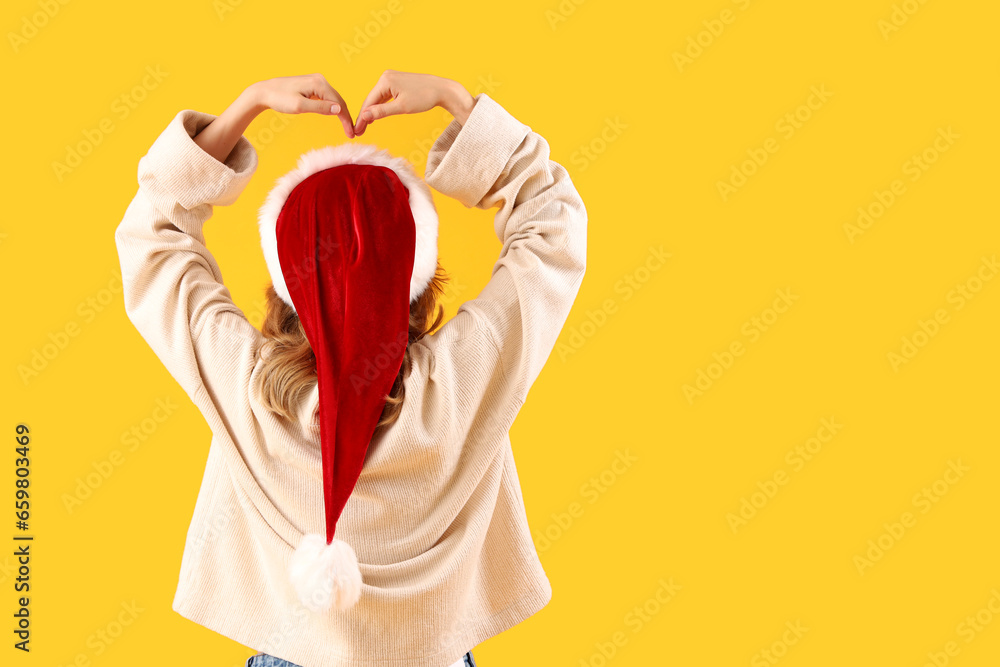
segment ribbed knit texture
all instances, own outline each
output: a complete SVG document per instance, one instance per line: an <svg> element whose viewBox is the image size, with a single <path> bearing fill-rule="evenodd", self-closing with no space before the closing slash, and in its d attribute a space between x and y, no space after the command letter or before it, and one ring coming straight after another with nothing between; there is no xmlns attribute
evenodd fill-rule
<svg viewBox="0 0 1000 667"><path fill-rule="evenodd" d="M523 621L547 605L553 593L530 536L508 431L551 352L576 297L585 271L587 214L565 168L549 159L548 143L482 92L464 126L453 120L431 147L424 178L431 187L469 207L497 208L493 227L503 246L487 286L436 332L411 345L413 363L400 418L370 445L364 469L338 523L337 535L356 549L364 584L360 600L352 609L314 614L300 605L286 575L289 560L303 533L324 531L321 457L318 434L308 426L319 397L315 383L300 406L296 423L265 410L253 388L263 337L234 303L201 231L215 207L233 204L258 168L257 153L244 135L223 164L205 152L191 138L217 116L188 109L177 114L138 163L138 190L114 234L123 273L125 309L130 320L206 419L213 433L204 475L187 536L173 608L184 617L244 645L307 667L447 667L485 640Z"/></svg>

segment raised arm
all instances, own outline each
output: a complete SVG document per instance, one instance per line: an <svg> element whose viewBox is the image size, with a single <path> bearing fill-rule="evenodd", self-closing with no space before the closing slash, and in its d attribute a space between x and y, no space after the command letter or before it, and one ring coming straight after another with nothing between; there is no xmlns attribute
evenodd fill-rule
<svg viewBox="0 0 1000 667"><path fill-rule="evenodd" d="M213 147L226 154L223 162L206 152L192 139L217 119L214 115L189 109L178 112L138 163L138 189L114 234L122 271L125 309L130 320L174 378L203 412L208 407L200 393L208 383L217 395L235 381L232 354L245 356L256 343L259 334L232 300L215 259L204 243L203 224L212 216L214 207L233 204L248 184L257 167L257 152L246 138L239 134L231 147L224 146L227 140L218 134Z"/></svg>
<svg viewBox="0 0 1000 667"><path fill-rule="evenodd" d="M470 207L485 209L500 207L494 218L494 231L503 245L489 281L477 297L462 303L455 318L446 325L466 326L462 319L470 317L489 333L499 353L500 370L511 399L519 406L547 361L575 300L586 269L587 211L564 166L549 159L549 146L544 138L516 119L486 93L480 93L464 123L452 122L433 144L428 157L425 178L432 187Z"/></svg>
<svg viewBox="0 0 1000 667"><path fill-rule="evenodd" d="M138 163L138 190L114 233L122 270L126 313L160 360L215 427L221 424L216 418L230 412L229 418L248 409L244 401L257 347L262 341L261 336L232 300L215 259L206 246L202 227L213 214L213 207L233 204L248 184L258 165L257 153L243 133L254 117L266 109L287 113L317 113L338 117L346 135L353 138L353 121L339 93L319 74L268 79L251 85L219 116L188 109L178 112Z"/></svg>
<svg viewBox="0 0 1000 667"><path fill-rule="evenodd" d="M195 144L218 161L225 163L234 147L253 119L268 108L263 101L259 88L254 84L245 89L229 107L221 114L196 134L193 139Z"/></svg>
<svg viewBox="0 0 1000 667"><path fill-rule="evenodd" d="M458 82L433 75L385 70L361 107L355 131L359 135L373 122L392 115L423 112L439 105L455 116L430 149L424 178L430 186L470 207L499 209L494 218L494 229L503 246L488 283L476 298L463 302L456 315L436 333L421 340L432 357L434 390L450 402L447 426L457 432L476 428L476 436L498 446L497 434L506 430L550 355L576 297L585 272L587 211L565 168L550 159L547 141L515 118L484 92L473 98Z"/></svg>

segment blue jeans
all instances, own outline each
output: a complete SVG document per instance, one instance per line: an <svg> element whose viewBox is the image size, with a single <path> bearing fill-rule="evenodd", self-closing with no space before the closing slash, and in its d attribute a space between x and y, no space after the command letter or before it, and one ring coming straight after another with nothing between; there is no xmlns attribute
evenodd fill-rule
<svg viewBox="0 0 1000 667"><path fill-rule="evenodd" d="M299 667L298 665L270 655L263 653L248 658L245 667ZM464 655L462 663L465 667L477 667L476 663L473 658L471 650Z"/></svg>

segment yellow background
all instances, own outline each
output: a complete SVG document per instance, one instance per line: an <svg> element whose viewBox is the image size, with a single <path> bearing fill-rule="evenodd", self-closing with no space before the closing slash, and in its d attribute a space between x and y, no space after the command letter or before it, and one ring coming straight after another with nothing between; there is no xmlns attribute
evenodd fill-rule
<svg viewBox="0 0 1000 667"><path fill-rule="evenodd" d="M1000 665L1000 617L987 605L1000 586L997 317L1000 279L975 282L984 260L1000 252L997 197L998 6L974 1L805 3L791 0L635 3L600 0L493 4L399 0L398 11L350 58L342 51L388 2L66 2L49 18L38 1L5 2L3 71L6 214L0 222L0 260L5 285L3 427L8 434L6 503L14 497L14 426L23 421L32 428L32 652L13 650L14 541L0 562L5 629L4 664L70 665L81 653L95 665L239 665L255 651L191 623L170 610L184 539L206 459L210 433L200 415L126 319L116 281L119 265L112 234L136 189L136 163L179 109L219 113L253 80L320 71L356 110L383 68L440 74L487 93L549 141L553 159L568 167L589 211L588 273L556 349L511 432L528 514L555 596L539 614L474 649L479 665L924 665L931 658L962 667ZM236 205L217 209L205 232L236 303L258 324L266 275L254 216L268 189L309 148L345 140L336 119L264 112L246 132L261 154L259 171ZM471 210L436 194L441 216L440 255L456 281L446 315L484 286L499 250L490 212ZM413 159L422 174L428 145L451 117L437 108L426 114L379 121L360 139ZM844 228L898 178L906 190L852 243ZM71 512L63 499L116 448L125 459ZM114 122L88 156L60 180L53 168L106 119ZM725 200L717 185L764 145L778 148ZM121 436L153 415L157 398L178 406L131 452ZM78 332L27 380L20 373L57 333L75 324ZM109 645L94 640L133 601L142 610ZM922 327L935 331L902 366L889 361ZM787 455L819 434L827 439L803 466ZM689 400L684 392L702 372L716 375L706 392ZM768 309L783 288L798 298L775 319ZM934 137L949 126L958 139L935 156ZM912 158L925 153L936 160L913 181ZM731 527L744 499L758 505L746 523ZM736 342L744 346L726 367L710 365ZM791 135L778 121L796 112L806 119ZM907 512L914 518L897 539L888 532ZM651 272L650 246L671 254ZM136 102L125 118L114 101L124 95ZM958 308L957 285L979 290ZM871 541L888 547L864 568ZM823 418L843 425L832 437L820 429ZM811 86L831 93L808 108ZM941 308L948 320L936 329L928 323ZM950 460L968 468L960 478L948 472ZM772 322L755 338L753 317ZM661 581L681 587L668 600ZM151 86L147 66L164 74Z"/></svg>

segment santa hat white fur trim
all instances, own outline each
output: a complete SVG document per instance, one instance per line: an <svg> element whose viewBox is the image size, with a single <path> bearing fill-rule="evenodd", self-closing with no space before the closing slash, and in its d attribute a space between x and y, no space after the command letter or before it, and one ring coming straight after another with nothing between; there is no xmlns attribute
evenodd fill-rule
<svg viewBox="0 0 1000 667"><path fill-rule="evenodd" d="M415 254L408 299L412 304L424 291L434 275L437 263L438 217L430 189L423 180L417 176L409 162L371 144L345 143L310 150L299 157L296 168L279 178L259 210L258 222L264 256L276 294L295 311L280 267L276 243L276 223L281 210L288 196L297 185L314 173L343 164L370 164L391 168L409 192L409 203L415 226Z"/></svg>
<svg viewBox="0 0 1000 667"><path fill-rule="evenodd" d="M335 538L327 545L325 535L311 533L304 535L293 555L289 567L289 577L303 606L314 612L322 612L334 607L339 610L346 610L353 606L360 597L362 578L356 555L352 547L345 542Z"/></svg>

